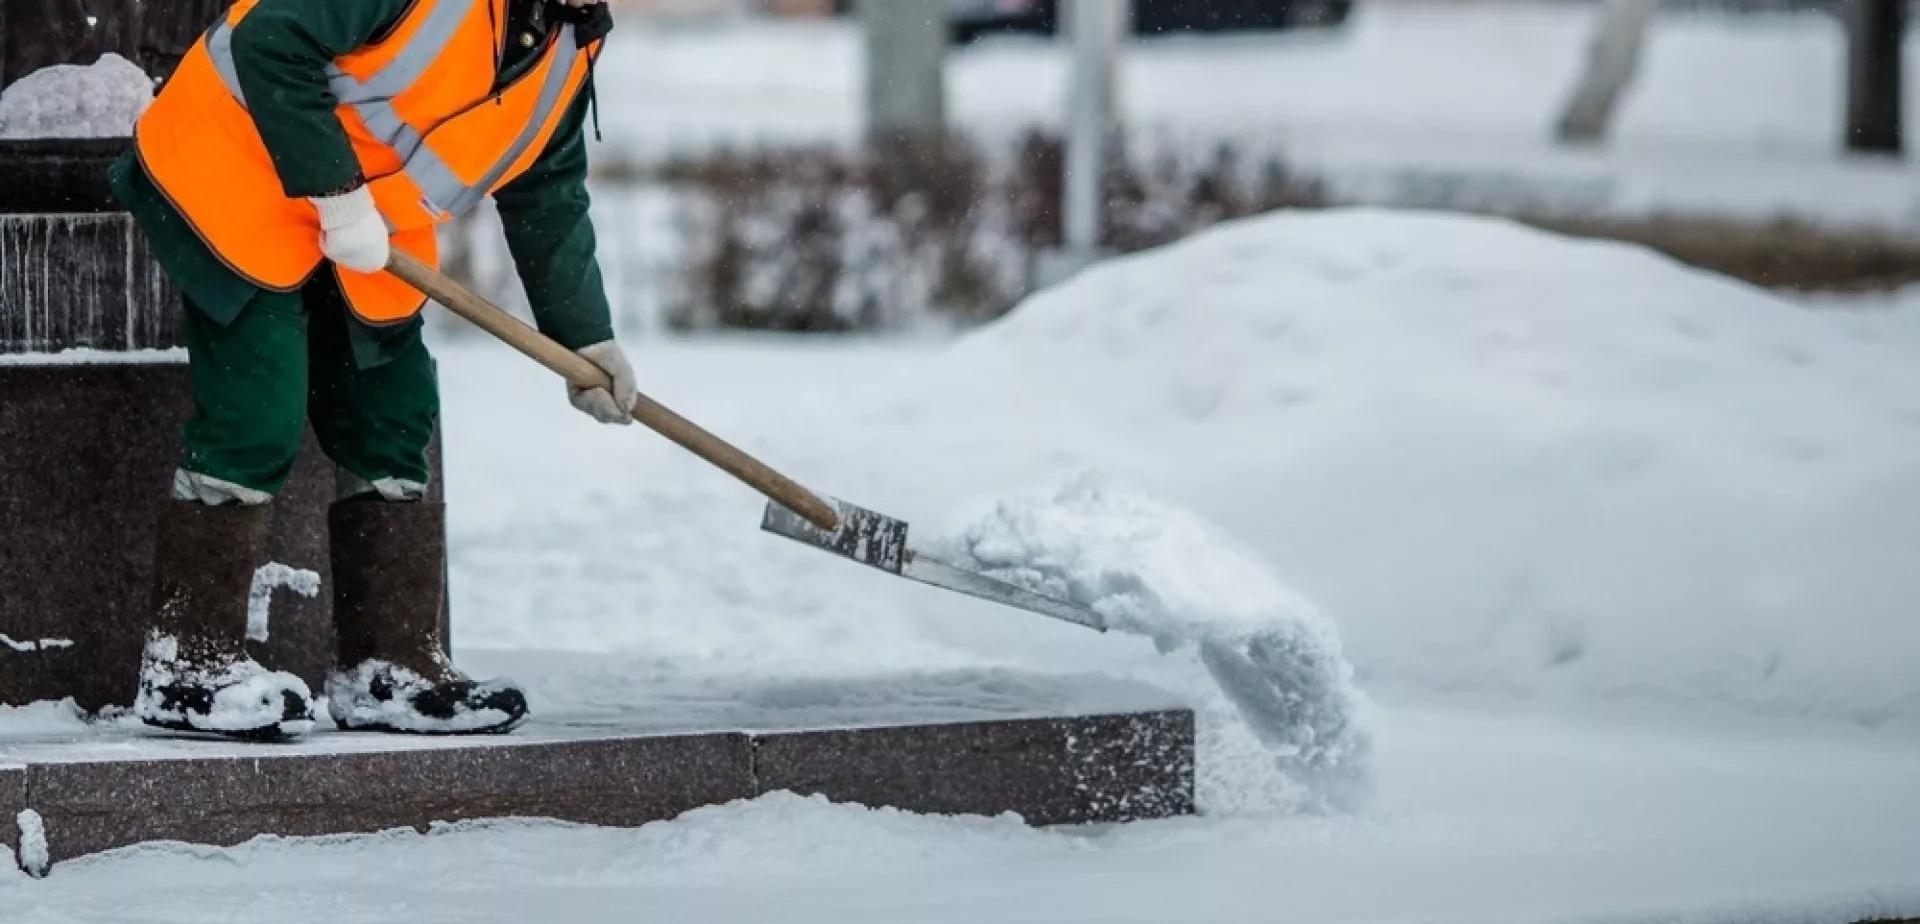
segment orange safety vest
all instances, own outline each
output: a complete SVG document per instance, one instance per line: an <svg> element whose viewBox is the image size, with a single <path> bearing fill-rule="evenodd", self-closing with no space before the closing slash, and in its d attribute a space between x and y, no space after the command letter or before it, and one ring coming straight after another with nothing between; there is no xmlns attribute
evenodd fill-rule
<svg viewBox="0 0 1920 924"><path fill-rule="evenodd" d="M599 41L581 48L570 24L552 31L537 63L497 94L494 85L507 0L417 0L385 38L338 58L328 69L329 89L339 102L337 113L397 247L437 267L436 228L518 177L538 158L584 84ZM195 44L135 127L136 150L149 176L215 253L236 272L263 288L288 292L301 286L323 261L317 210L306 199L287 197L248 111L231 55L232 34L259 0L237 0L226 16ZM402 322L419 312L426 297L388 272L360 273L334 266L354 314L375 325Z"/></svg>

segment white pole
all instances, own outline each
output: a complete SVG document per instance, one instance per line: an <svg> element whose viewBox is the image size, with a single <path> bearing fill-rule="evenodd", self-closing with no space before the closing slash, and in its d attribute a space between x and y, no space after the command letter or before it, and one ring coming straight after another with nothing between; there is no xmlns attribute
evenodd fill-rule
<svg viewBox="0 0 1920 924"><path fill-rule="evenodd" d="M1658 0L1604 0L1596 14L1594 31L1588 47L1584 71L1560 117L1557 128L1558 139L1563 143L1596 144L1604 141L1620 103L1636 77L1649 28L1657 12Z"/></svg>
<svg viewBox="0 0 1920 924"><path fill-rule="evenodd" d="M1130 0L1064 0L1063 5L1073 44L1073 58L1066 123L1067 137L1063 211L1066 257L1082 267L1098 257L1099 235L1104 209L1102 183L1106 171L1108 147L1117 126L1117 84L1119 51L1130 19Z"/></svg>

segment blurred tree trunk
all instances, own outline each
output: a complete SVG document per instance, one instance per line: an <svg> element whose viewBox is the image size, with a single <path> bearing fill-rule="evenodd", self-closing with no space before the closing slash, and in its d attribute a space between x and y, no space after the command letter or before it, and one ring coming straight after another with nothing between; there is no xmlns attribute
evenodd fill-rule
<svg viewBox="0 0 1920 924"><path fill-rule="evenodd" d="M1907 17L1906 0L1847 0L1845 8L1849 49L1846 143L1849 150L1900 154L1903 147L1901 111L1902 107L1903 47Z"/></svg>
<svg viewBox="0 0 1920 924"><path fill-rule="evenodd" d="M1647 31L1657 10L1658 0L1607 0L1597 14L1595 31L1589 46L1585 69L1558 122L1557 137L1563 144L1596 144L1604 141L1620 102L1637 74Z"/></svg>

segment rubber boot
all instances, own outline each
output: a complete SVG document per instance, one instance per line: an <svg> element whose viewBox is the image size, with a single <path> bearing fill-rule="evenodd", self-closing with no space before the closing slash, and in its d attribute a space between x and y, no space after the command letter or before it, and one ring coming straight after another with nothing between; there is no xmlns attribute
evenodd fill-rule
<svg viewBox="0 0 1920 924"><path fill-rule="evenodd" d="M509 680L476 682L455 667L445 651L441 636L445 575L444 504L424 501L395 503L374 499L353 499L333 504L329 517L337 645L336 665L327 687L330 712L341 729L424 734L502 734L520 723L528 713L525 695Z"/></svg>
<svg viewBox="0 0 1920 924"><path fill-rule="evenodd" d="M148 640L144 650L134 712L146 724L177 731L206 732L250 740L278 740L306 733L312 726L312 699L306 684L295 675L268 670L248 656L245 643L249 596L254 574L264 553L271 513L267 505L214 505L177 500L166 503L157 525L154 579Z"/></svg>

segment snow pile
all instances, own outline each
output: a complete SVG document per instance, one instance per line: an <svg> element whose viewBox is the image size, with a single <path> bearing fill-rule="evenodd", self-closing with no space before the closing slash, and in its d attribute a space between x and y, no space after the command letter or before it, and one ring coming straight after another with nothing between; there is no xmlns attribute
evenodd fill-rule
<svg viewBox="0 0 1920 924"><path fill-rule="evenodd" d="M19 812L16 820L21 838L18 858L20 865L28 874L38 877L44 876L50 865L50 857L43 819L34 809L26 809Z"/></svg>
<svg viewBox="0 0 1920 924"><path fill-rule="evenodd" d="M20 706L0 705L0 736L6 737L73 732L85 728L86 716L72 697L57 701L42 701Z"/></svg>
<svg viewBox="0 0 1920 924"><path fill-rule="evenodd" d="M131 136L135 123L153 99L153 81L136 65L117 54L107 53L92 65L54 65L27 75L0 91L0 139L59 138L110 138Z"/></svg>
<svg viewBox="0 0 1920 924"><path fill-rule="evenodd" d="M1359 777L1370 739L1357 714L1362 707L1332 624L1282 584L1252 555L1217 534L1201 519L1099 478L1074 479L1058 490L1004 499L951 543L950 555L960 564L1050 596L1075 601L1105 616L1114 630L1149 636L1163 652L1197 646L1206 667L1263 742L1281 753L1284 767L1307 778Z"/></svg>
<svg viewBox="0 0 1920 924"><path fill-rule="evenodd" d="M1496 220L1355 210L1283 215L1234 223L1162 251L1111 262L1040 296L891 390L861 423L864 446L925 447L926 459L889 456L884 464L993 491L1095 465L1202 515L1247 542L1292 585L1335 615L1361 682L1513 694L1727 704L1751 710L1839 717L1868 724L1920 718L1920 622L1910 618L1920 576L1920 373L1894 340L1632 247L1562 239Z"/></svg>
<svg viewBox="0 0 1920 924"><path fill-rule="evenodd" d="M307 569L299 569L277 562L270 562L257 569L249 592L247 638L261 643L269 640L272 591L282 587L309 599L316 598L321 588L321 579L318 573Z"/></svg>

